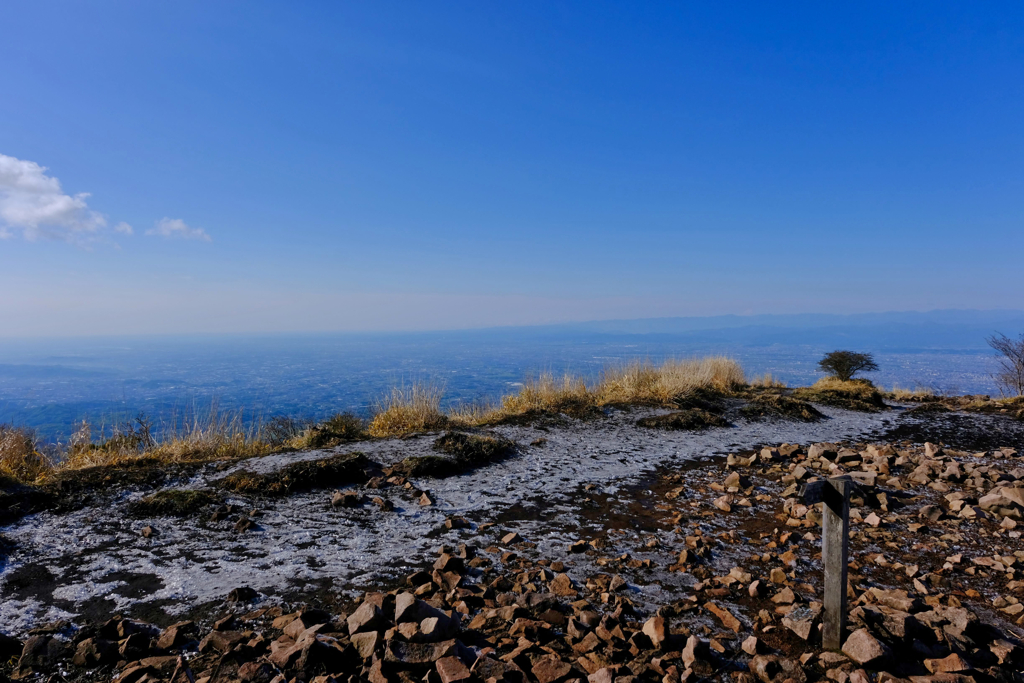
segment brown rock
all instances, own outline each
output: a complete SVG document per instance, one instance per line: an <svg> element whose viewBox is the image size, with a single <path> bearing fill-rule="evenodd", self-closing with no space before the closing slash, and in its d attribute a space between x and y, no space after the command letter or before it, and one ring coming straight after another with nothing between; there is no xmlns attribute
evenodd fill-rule
<svg viewBox="0 0 1024 683"><path fill-rule="evenodd" d="M393 640L388 643L385 654L385 661L409 665L424 665L433 664L443 657L452 656L457 656L459 651L458 641L452 640L435 643L410 643Z"/></svg>
<svg viewBox="0 0 1024 683"><path fill-rule="evenodd" d="M553 683L564 679L571 673L572 669L571 665L561 660L557 655L550 654L538 658L534 660L531 668L533 675L539 683Z"/></svg>
<svg viewBox="0 0 1024 683"><path fill-rule="evenodd" d="M731 512L731 505L735 498L730 494L727 494L715 499L712 503L715 507L724 512Z"/></svg>
<svg viewBox="0 0 1024 683"><path fill-rule="evenodd" d="M208 635L201 640L199 646L199 652L204 653L215 651L222 653L226 653L233 649L236 645L246 639L241 632L235 631L211 631Z"/></svg>
<svg viewBox="0 0 1024 683"><path fill-rule="evenodd" d="M651 641L655 647L660 647L664 643L668 636L668 631L664 619L659 616L654 616L643 624L642 631Z"/></svg>
<svg viewBox="0 0 1024 683"><path fill-rule="evenodd" d="M374 631L353 634L350 638L350 641L362 659L366 660L371 659L378 646L382 641L379 632Z"/></svg>
<svg viewBox="0 0 1024 683"><path fill-rule="evenodd" d="M562 597L572 597L576 596L577 592L573 587L571 579L566 573L559 573L552 580L549 585L549 589L554 595Z"/></svg>
<svg viewBox="0 0 1024 683"><path fill-rule="evenodd" d="M420 506L431 506L436 503L435 499L427 492L423 492L420 496L418 501Z"/></svg>
<svg viewBox="0 0 1024 683"><path fill-rule="evenodd" d="M367 601L362 603L358 609L350 616L346 619L350 635L365 631L376 631L383 630L389 625L381 612L380 608L370 602Z"/></svg>
<svg viewBox="0 0 1024 683"><path fill-rule="evenodd" d="M115 644L107 640L95 638L90 638L82 641L78 644L73 660L74 665L80 667L94 667L109 663L117 662L118 650Z"/></svg>
<svg viewBox="0 0 1024 683"><path fill-rule="evenodd" d="M938 659L925 659L924 664L928 671L934 674L939 673L955 673L969 670L972 667L955 652L944 658Z"/></svg>
<svg viewBox="0 0 1024 683"><path fill-rule="evenodd" d="M709 643L695 636L690 636L681 655L682 661L687 668L692 668L694 662L701 661L707 661L711 657Z"/></svg>
<svg viewBox="0 0 1024 683"><path fill-rule="evenodd" d="M471 527L470 522L463 517L459 516L454 516L446 519L445 523L445 527L450 530L461 529L467 529Z"/></svg>
<svg viewBox="0 0 1024 683"><path fill-rule="evenodd" d="M728 609L721 607L712 602L708 602L703 606L710 612L721 622L723 626L732 630L738 634L742 628L742 624Z"/></svg>
<svg viewBox="0 0 1024 683"><path fill-rule="evenodd" d="M146 666L130 667L124 670L117 679L118 683L137 683L151 676L157 676L158 672L154 668Z"/></svg>
<svg viewBox="0 0 1024 683"><path fill-rule="evenodd" d="M888 647L872 635L867 629L862 628L853 632L847 639L842 648L842 652L857 664L874 668L889 658L891 653Z"/></svg>
<svg viewBox="0 0 1024 683"><path fill-rule="evenodd" d="M331 502L333 507L357 507L363 503L364 498L359 492L352 490L337 491L333 494Z"/></svg>
<svg viewBox="0 0 1024 683"><path fill-rule="evenodd" d="M994 641L989 645L989 649L996 657L999 664L1003 665L1018 662L1022 659L1021 654L1021 649L1013 643L1004 639L999 639Z"/></svg>
<svg viewBox="0 0 1024 683"><path fill-rule="evenodd" d="M180 647L194 638L197 632L194 622L188 621L173 624L162 631L156 642L157 647L164 650Z"/></svg>
<svg viewBox="0 0 1024 683"><path fill-rule="evenodd" d="M453 656L449 656L438 659L435 666L442 683L455 683L458 681L469 679L471 675L470 671L458 657Z"/></svg>
<svg viewBox="0 0 1024 683"><path fill-rule="evenodd" d="M255 590L247 586L241 586L230 591L227 597L227 602L232 603L246 603L255 600L259 595Z"/></svg>
<svg viewBox="0 0 1024 683"><path fill-rule="evenodd" d="M269 683L273 680L277 673L276 669L268 662L264 661L249 661L240 665L238 671L238 678L245 683Z"/></svg>

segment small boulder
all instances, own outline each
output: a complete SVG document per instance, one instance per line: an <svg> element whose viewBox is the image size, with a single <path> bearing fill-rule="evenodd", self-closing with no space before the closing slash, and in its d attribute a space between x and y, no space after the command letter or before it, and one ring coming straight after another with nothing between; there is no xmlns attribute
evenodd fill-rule
<svg viewBox="0 0 1024 683"><path fill-rule="evenodd" d="M867 629L862 628L853 632L847 639L842 648L842 653L858 664L871 668L876 668L891 656L891 652L887 646L872 635Z"/></svg>

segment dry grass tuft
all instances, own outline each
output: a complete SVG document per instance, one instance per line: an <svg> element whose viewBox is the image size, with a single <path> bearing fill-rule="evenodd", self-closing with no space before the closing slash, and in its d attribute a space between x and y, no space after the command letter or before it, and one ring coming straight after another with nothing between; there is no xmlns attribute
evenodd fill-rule
<svg viewBox="0 0 1024 683"><path fill-rule="evenodd" d="M566 374L557 379L551 373L546 373L535 379L526 380L517 393L503 397L497 412L499 417L514 415L545 412L562 413L576 417L584 417L593 412L596 407L596 402L594 394L582 378Z"/></svg>
<svg viewBox="0 0 1024 683"><path fill-rule="evenodd" d="M713 389L723 392L730 392L743 385L745 380L742 368L734 359L722 356L713 356L697 359L669 360L657 367L646 361L637 361L607 369L594 391L598 405L616 404L639 405L666 405L698 389Z"/></svg>
<svg viewBox="0 0 1024 683"><path fill-rule="evenodd" d="M912 390L902 388L895 384L891 391L886 394L886 397L896 401L911 402L915 402L933 400L938 398L932 389L924 387L918 387Z"/></svg>
<svg viewBox="0 0 1024 683"><path fill-rule="evenodd" d="M639 360L607 368L596 384L588 385L582 378L568 374L558 378L550 374L545 374L524 384L517 393L504 397L499 407L480 421L495 422L523 415L562 414L582 418L596 414L601 407L611 405L635 405L658 406L678 405L689 396L702 391L728 393L742 386L745 380L742 369L736 361L728 357L716 356L697 359L669 360L658 366L646 361Z"/></svg>
<svg viewBox="0 0 1024 683"><path fill-rule="evenodd" d="M59 466L60 469L80 469L85 467L118 465L142 458L164 463L176 463L252 457L269 453L272 447L262 438L258 420L246 425L242 412L220 411L215 404L208 412L200 413L194 410L172 420L163 430L163 438L158 442L151 437L149 423L141 416L132 424L126 423L115 427L110 437L97 442L92 441L92 427L84 421L73 436L66 456Z"/></svg>
<svg viewBox="0 0 1024 683"><path fill-rule="evenodd" d="M52 462L37 449L34 433L29 429L7 425L0 425L0 474L21 482L31 482L43 476L52 469Z"/></svg>
<svg viewBox="0 0 1024 683"><path fill-rule="evenodd" d="M443 429L448 426L449 418L441 412L440 406L443 395L443 386L431 383L417 383L409 387L394 388L378 403L375 415L371 421L367 431L372 436L381 438L399 436L415 432Z"/></svg>
<svg viewBox="0 0 1024 683"><path fill-rule="evenodd" d="M776 389L782 389L787 388L786 384L780 380L776 379L769 371L763 375L755 377L751 380L750 385L753 388Z"/></svg>

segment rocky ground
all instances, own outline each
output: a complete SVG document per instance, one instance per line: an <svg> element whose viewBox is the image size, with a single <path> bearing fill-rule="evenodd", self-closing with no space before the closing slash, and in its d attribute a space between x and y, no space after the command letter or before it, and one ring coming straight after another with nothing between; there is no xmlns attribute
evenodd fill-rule
<svg viewBox="0 0 1024 683"><path fill-rule="evenodd" d="M823 422L745 421L725 410L726 427L684 433L636 427L649 413L625 410L595 424L560 420L504 427L467 438L438 435L360 445L361 457L338 453L298 454L176 474L156 481L148 475L70 508L37 513L4 527L0 655L6 676L40 680L375 681L686 681L731 679L741 681L1024 680L1024 543L1024 424L1010 416L915 410L862 415L824 408ZM842 473L853 477L849 635L841 652L823 652L818 641L822 594L820 511L799 501L801 483ZM486 448L486 462L472 462L472 444ZM189 580L170 587L176 571Z"/></svg>

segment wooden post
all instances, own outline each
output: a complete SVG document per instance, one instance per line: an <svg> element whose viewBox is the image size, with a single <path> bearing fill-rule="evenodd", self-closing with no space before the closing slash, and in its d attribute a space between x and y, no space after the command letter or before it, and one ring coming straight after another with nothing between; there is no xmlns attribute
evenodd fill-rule
<svg viewBox="0 0 1024 683"><path fill-rule="evenodd" d="M849 514L851 491L854 483L847 477L829 479L823 498L823 509L822 556L824 567L824 591L822 649L837 651L841 649L845 634L847 607Z"/></svg>
<svg viewBox="0 0 1024 683"><path fill-rule="evenodd" d="M824 587L822 645L823 649L837 651L841 649L844 640L847 614L849 511L850 498L854 483L850 477L845 475L824 481L811 482L805 485L801 493L804 504L824 503L822 513L822 559L824 567Z"/></svg>

